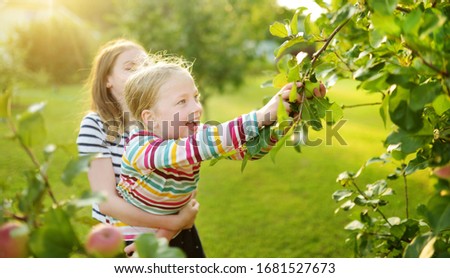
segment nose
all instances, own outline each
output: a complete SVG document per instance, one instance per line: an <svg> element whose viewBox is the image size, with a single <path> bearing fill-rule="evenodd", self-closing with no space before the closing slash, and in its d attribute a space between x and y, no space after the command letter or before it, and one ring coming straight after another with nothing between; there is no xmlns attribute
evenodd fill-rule
<svg viewBox="0 0 450 278"><path fill-rule="evenodd" d="M195 117L200 118L202 114L203 110L203 108L200 102L194 102L192 110L192 113Z"/></svg>

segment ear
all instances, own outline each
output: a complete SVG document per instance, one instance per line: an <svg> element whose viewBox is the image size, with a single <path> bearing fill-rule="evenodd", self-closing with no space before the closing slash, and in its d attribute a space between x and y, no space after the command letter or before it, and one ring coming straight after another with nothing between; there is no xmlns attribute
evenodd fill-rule
<svg viewBox="0 0 450 278"><path fill-rule="evenodd" d="M155 113L151 110L146 109L141 112L141 119L145 127L146 127L151 130L152 130L158 126L157 121L154 120L156 120Z"/></svg>
<svg viewBox="0 0 450 278"><path fill-rule="evenodd" d="M112 83L110 79L111 79L111 77L109 74L106 79L106 88L111 89L112 87Z"/></svg>

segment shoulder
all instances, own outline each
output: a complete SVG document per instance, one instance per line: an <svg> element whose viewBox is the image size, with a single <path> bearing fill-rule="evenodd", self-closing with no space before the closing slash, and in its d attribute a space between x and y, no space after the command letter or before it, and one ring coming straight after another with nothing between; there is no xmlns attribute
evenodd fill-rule
<svg viewBox="0 0 450 278"><path fill-rule="evenodd" d="M103 122L99 115L95 112L90 112L84 116L81 122L81 127L86 126L92 126L97 127L103 129Z"/></svg>
<svg viewBox="0 0 450 278"><path fill-rule="evenodd" d="M103 122L100 118L98 114L94 112L91 112L84 116L81 122L78 137L78 142L92 141L93 140L98 141L96 140L104 141L106 137L106 133L104 131L103 126Z"/></svg>

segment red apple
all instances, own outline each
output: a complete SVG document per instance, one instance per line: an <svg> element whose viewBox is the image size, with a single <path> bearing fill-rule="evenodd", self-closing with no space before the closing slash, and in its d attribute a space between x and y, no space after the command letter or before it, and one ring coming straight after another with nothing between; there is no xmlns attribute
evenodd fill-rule
<svg viewBox="0 0 450 278"><path fill-rule="evenodd" d="M89 233L87 239L85 246L86 252L90 255L97 257L110 258L115 257L123 252L124 244L124 238L122 234L118 228L111 225L101 223L94 226Z"/></svg>
<svg viewBox="0 0 450 278"><path fill-rule="evenodd" d="M3 224L0 228L0 258L15 258L28 257L29 252L28 247L28 227L24 224L16 221L12 221Z"/></svg>
<svg viewBox="0 0 450 278"><path fill-rule="evenodd" d="M442 179L450 180L450 164L447 164L447 165L434 169L433 173L438 177Z"/></svg>

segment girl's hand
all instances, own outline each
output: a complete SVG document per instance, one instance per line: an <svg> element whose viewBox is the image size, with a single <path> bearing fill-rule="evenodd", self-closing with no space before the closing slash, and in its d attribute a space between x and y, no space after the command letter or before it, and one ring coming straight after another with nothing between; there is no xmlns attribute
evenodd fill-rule
<svg viewBox="0 0 450 278"><path fill-rule="evenodd" d="M158 230L155 235L158 238L166 238L168 242L169 241L177 235L181 230L179 231L175 231L163 229L158 229Z"/></svg>
<svg viewBox="0 0 450 278"><path fill-rule="evenodd" d="M294 83L288 83L274 96L271 99L266 105L257 111L257 119L260 126L264 126L271 125L277 118L277 112L280 100L283 101L283 104L288 114L291 112L291 107L289 101L289 97L292 87ZM313 92L316 97L324 97L326 94L326 89L324 85L320 83L319 87L313 89ZM298 93L296 102L302 102L302 96ZM304 85L300 82L295 83L298 89Z"/></svg>
<svg viewBox="0 0 450 278"><path fill-rule="evenodd" d="M178 213L178 216L180 220L180 229L187 229L191 228L194 224L196 216L199 210L200 205L196 199L191 199L187 205Z"/></svg>

